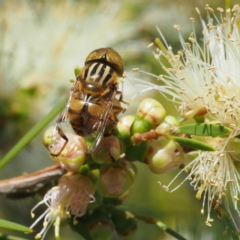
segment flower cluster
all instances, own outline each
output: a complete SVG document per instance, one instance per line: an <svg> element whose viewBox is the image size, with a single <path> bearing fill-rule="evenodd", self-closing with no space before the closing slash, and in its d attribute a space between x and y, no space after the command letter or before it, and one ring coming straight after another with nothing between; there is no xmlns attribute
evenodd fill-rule
<svg viewBox="0 0 240 240"><path fill-rule="evenodd" d="M33 227L44 217L44 226L42 230L36 237L44 237L51 224L55 221L55 236L59 236L59 228L61 219L73 216L73 229L83 235L82 226L86 226L87 232L91 237L96 236L105 232L104 239L110 239L113 229L120 235L127 230L117 226L122 218L128 221L122 213L118 215L115 206L122 203L133 185L136 174L136 168L133 162L138 161L148 165L150 171L158 174L167 172L178 167L183 168L167 186L159 183L166 191L174 191L188 180L195 190L197 199L203 199L201 212L203 215L207 207L207 214L206 225L211 226L213 220L211 216L211 209L219 210L223 201L231 216L228 194L235 209L239 215L238 203L240 190L239 175L236 165L240 160L238 147L240 131L239 123L240 107L237 100L240 93L239 79L240 73L240 8L238 4L229 11L218 8L221 18L217 18L213 10L207 4L206 9L208 16L207 22L203 20L197 8L203 28L203 47L197 40L194 26L188 42L184 42L178 25L173 26L178 31L183 50L175 54L159 30L162 40L156 39L157 48L154 55L166 73L155 77L166 85L162 86L151 84L148 88L158 89L165 96L176 104L183 119L191 118L197 120L197 124L188 125L184 128L173 116L167 116L166 111L161 103L153 99L147 98L140 103L136 115L128 115L119 119L116 129L112 133L97 140L97 146L91 151L92 142L64 130L66 141L61 134L55 135L53 142L47 130L44 139L45 145L49 147L52 160L69 172L60 179L57 187L51 189L39 204L45 203L48 207L47 211L31 226ZM183 172L187 173L185 180L172 190L173 181ZM131 231L136 230L136 224L131 222ZM191 18L192 24L196 20Z"/></svg>
<svg viewBox="0 0 240 240"><path fill-rule="evenodd" d="M210 212L212 208L217 209L222 202L225 201L225 205L231 216L230 208L227 195L229 195L235 209L239 215L238 203L240 191L239 176L238 170L234 165L240 161L238 153L238 137L240 133L240 107L238 98L240 94L240 50L239 46L240 42L240 6L236 5L231 9L225 11L221 8L216 8L221 17L216 16L213 9L206 5L207 17L207 23L201 16L199 9L196 9L203 27L202 36L203 42L198 42L194 25L195 19L191 18L193 25L193 30L189 37L188 42L185 42L183 37L180 32L180 25L173 25L178 32L182 50L175 54L159 30L162 40L156 39L157 48L154 52L154 56L159 62L166 74L156 76L157 80L163 82L166 86L154 86L154 89L159 89L169 100L169 94L172 98L172 101L177 105L183 119L202 117L202 123L213 124L217 124L230 129L230 133L224 136L214 137L209 133L209 137L204 136L198 137L190 136L213 146L215 151L205 152L207 151L185 151L184 159L186 167L166 186L162 186L168 191L173 191L178 188L181 184L172 190L169 188L182 171L186 171L188 175L185 180L190 180L191 184L197 192L196 196L197 200L203 198L202 214L205 210L205 205L207 205L207 216L206 225L210 226L213 220L210 216Z"/></svg>

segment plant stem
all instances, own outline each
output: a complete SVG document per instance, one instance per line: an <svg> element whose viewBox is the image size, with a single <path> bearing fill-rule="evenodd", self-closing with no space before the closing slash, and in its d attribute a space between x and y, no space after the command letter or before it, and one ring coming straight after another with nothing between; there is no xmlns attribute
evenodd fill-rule
<svg viewBox="0 0 240 240"><path fill-rule="evenodd" d="M179 240L186 240L186 238L185 238L172 229L167 226L167 225L157 219L144 216L142 216L132 212L119 209L113 208L115 207L106 206L107 211L111 213L113 213L117 215L125 216L127 218L134 218L145 222L150 224L154 224L172 236Z"/></svg>
<svg viewBox="0 0 240 240"><path fill-rule="evenodd" d="M11 148L7 154L0 160L0 169L4 168L12 159L14 157L34 138L35 138L46 125L54 119L59 112L63 109L64 105L66 102L66 100L65 100L63 101L62 101L47 115L39 122L35 125L17 142L15 146Z"/></svg>

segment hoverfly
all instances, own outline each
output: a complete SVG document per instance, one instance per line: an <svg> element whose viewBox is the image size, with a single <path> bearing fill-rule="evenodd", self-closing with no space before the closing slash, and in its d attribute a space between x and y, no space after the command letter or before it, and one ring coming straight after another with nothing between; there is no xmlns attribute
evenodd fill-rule
<svg viewBox="0 0 240 240"><path fill-rule="evenodd" d="M54 146L54 138L51 146L50 144L50 154L54 156L59 156L69 141L62 127L62 123L68 122L76 134L85 138L94 139L92 147L89 149L92 151L98 146L103 136L111 135L115 129L118 114L126 110L120 106L120 102L127 103L122 100L122 92L117 89L123 76L124 68L123 61L121 57L117 52L110 48L101 48L91 52L87 57L85 61L85 65L76 79L70 91L69 97L65 108L57 120L53 136L57 133L64 141L61 147ZM31 196L48 187L59 179L65 172L60 166L53 166L33 173L13 178L0 181L0 193L12 198L22 198Z"/></svg>
<svg viewBox="0 0 240 240"><path fill-rule="evenodd" d="M57 134L65 141L59 148L59 144L54 144L54 138L52 143L50 146L50 154L53 156L58 156L68 143L68 138L64 132L63 128L61 127L61 123L68 122L71 126L75 134L90 140L92 139L93 144L90 148L91 152L97 147L103 136L109 135L114 131L117 121L117 117L119 113L123 112L124 109L121 107L120 102L124 102L122 99L122 92L118 90L120 80L123 76L124 68L122 57L117 52L110 48L101 48L91 52L87 57L85 61L85 65L76 79L70 91L69 97L65 108L56 123L55 129L53 135L53 139L57 132Z"/></svg>

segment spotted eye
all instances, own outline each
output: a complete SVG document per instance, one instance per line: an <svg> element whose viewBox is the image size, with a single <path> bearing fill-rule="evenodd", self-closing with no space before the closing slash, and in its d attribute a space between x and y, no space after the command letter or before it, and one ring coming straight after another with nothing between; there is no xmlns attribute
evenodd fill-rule
<svg viewBox="0 0 240 240"><path fill-rule="evenodd" d="M101 48L93 51L89 54L85 61L85 65L90 63L93 62L102 62L109 65L111 67L116 71L119 76L122 76L123 74L124 68L123 61L121 57L117 52L110 48Z"/></svg>

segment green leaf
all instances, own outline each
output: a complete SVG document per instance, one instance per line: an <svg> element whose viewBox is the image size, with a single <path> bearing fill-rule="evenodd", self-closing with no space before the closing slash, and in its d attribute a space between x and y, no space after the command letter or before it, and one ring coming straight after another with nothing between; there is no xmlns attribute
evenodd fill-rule
<svg viewBox="0 0 240 240"><path fill-rule="evenodd" d="M218 215L221 217L225 217L224 218L228 226L228 230L227 230L229 233L229 230L232 237L232 240L239 240L238 229L237 230L235 224L233 224L231 216L228 213L228 212L221 207L219 206L216 210Z"/></svg>
<svg viewBox="0 0 240 240"><path fill-rule="evenodd" d="M192 135L203 136L209 136L213 137L222 136L227 136L231 131L232 130L228 128L220 125L209 124L203 123L196 123L198 124L194 124L184 125L179 127L179 133L184 133Z"/></svg>
<svg viewBox="0 0 240 240"><path fill-rule="evenodd" d="M192 139L186 138L177 137L171 136L171 139L176 142L180 143L180 144L197 150L210 151L215 151L215 149L211 146L202 142Z"/></svg>
<svg viewBox="0 0 240 240"><path fill-rule="evenodd" d="M196 116L198 117L194 117L194 120L197 122L195 123L201 124L199 123L204 123L205 121L205 117L203 116Z"/></svg>
<svg viewBox="0 0 240 240"><path fill-rule="evenodd" d="M20 231L26 233L31 233L34 231L28 227L12 222L6 220L0 219L0 228L4 228L13 230Z"/></svg>
<svg viewBox="0 0 240 240"><path fill-rule="evenodd" d="M0 240L28 240L30 239L22 238L18 237L6 234L1 234L0 232Z"/></svg>

